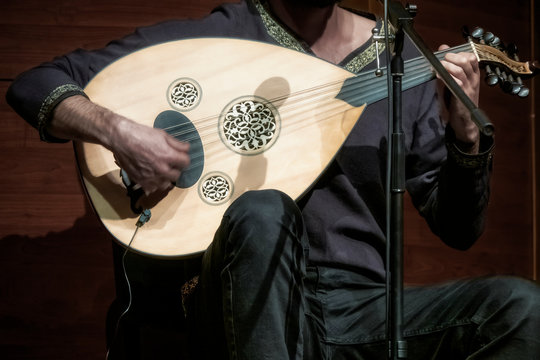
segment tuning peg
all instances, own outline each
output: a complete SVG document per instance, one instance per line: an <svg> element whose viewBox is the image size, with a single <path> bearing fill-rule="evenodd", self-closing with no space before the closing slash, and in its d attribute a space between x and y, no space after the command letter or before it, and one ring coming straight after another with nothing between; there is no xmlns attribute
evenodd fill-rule
<svg viewBox="0 0 540 360"><path fill-rule="evenodd" d="M486 75L485 79L486 83L490 86L494 86L495 85L499 82L499 78L493 71L490 66L491 65L486 65L485 69L486 71Z"/></svg>
<svg viewBox="0 0 540 360"><path fill-rule="evenodd" d="M499 37L495 36L494 34L490 32L486 32L483 37L484 42L489 45L496 47L498 47L501 45L501 41Z"/></svg>
<svg viewBox="0 0 540 360"><path fill-rule="evenodd" d="M499 80L498 76L493 73L489 74L486 74L485 81L489 86L495 86L499 81Z"/></svg>
<svg viewBox="0 0 540 360"><path fill-rule="evenodd" d="M501 45L501 41L499 37L495 36L493 36L493 38L487 43L490 45L495 47L499 47Z"/></svg>
<svg viewBox="0 0 540 360"><path fill-rule="evenodd" d="M514 71L510 61L494 61L492 65L485 64L486 75L484 80L489 86L493 86L499 84L502 90L507 93L523 98L528 96L530 91L523 83L518 73ZM502 42L499 37L495 36L492 32L485 32L481 27L475 27L471 33L467 27L463 27L462 32L465 37L474 39L481 44L485 44L494 47L503 52L511 59L519 62L518 51L517 46L512 43L507 45ZM534 61L526 63L531 71L533 76L540 72L540 63ZM501 69L496 63L503 64ZM509 66L507 71L505 65Z"/></svg>
<svg viewBox="0 0 540 360"><path fill-rule="evenodd" d="M470 34L473 38L477 40L481 40L484 34L484 30L483 29L479 27L475 27L471 33Z"/></svg>
<svg viewBox="0 0 540 360"><path fill-rule="evenodd" d="M520 92L523 86L524 85L520 85L517 83L513 83L512 86L511 94L514 95L518 95Z"/></svg>
<svg viewBox="0 0 540 360"><path fill-rule="evenodd" d="M499 81L499 80L498 76L492 73L490 74L486 74L485 81L489 86L495 86Z"/></svg>
<svg viewBox="0 0 540 360"><path fill-rule="evenodd" d="M516 86L518 89L516 93L514 94L517 95L519 97L524 98L528 96L529 94L529 89L526 87L524 85L521 78L518 76L516 79Z"/></svg>
<svg viewBox="0 0 540 360"><path fill-rule="evenodd" d="M517 95L518 95L518 97L524 98L528 96L529 94L529 89L527 87L523 86L520 90Z"/></svg>
<svg viewBox="0 0 540 360"><path fill-rule="evenodd" d="M530 91L527 87L525 87L522 80L520 76L517 76L516 79L514 94L521 98L525 98L529 95ZM515 61L519 61L518 50L517 46L514 43L510 43L506 48L506 50L510 57L512 57ZM529 65L534 72L534 63Z"/></svg>
<svg viewBox="0 0 540 360"><path fill-rule="evenodd" d="M513 83L509 81L503 76L503 80L501 84L502 90L507 93L512 94L513 88Z"/></svg>
<svg viewBox="0 0 540 360"><path fill-rule="evenodd" d="M512 74L508 75L508 81L510 82L511 86L510 94L517 95L520 91L523 86L523 84L519 78L515 79L514 80L514 76Z"/></svg>
<svg viewBox="0 0 540 360"><path fill-rule="evenodd" d="M499 78L501 87L503 91L507 93L511 93L513 88L513 84L510 80L509 82L508 76L506 72L502 71L497 67L496 66L495 71Z"/></svg>
<svg viewBox="0 0 540 360"><path fill-rule="evenodd" d="M490 32L486 32L485 34L484 32L483 38L482 38L485 43L489 44L495 36L494 34Z"/></svg>

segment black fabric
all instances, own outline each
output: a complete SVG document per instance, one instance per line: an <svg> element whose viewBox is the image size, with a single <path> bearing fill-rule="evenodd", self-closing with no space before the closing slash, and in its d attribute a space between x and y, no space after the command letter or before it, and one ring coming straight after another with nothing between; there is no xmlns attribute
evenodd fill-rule
<svg viewBox="0 0 540 360"><path fill-rule="evenodd" d="M292 199L277 191L266 190L245 193L229 207L212 243L204 255L200 283L188 315L196 331L194 352L199 358L240 360L263 359L271 360L291 359L328 360L347 359L386 359L386 291L384 283L375 282L368 276L351 270L322 266L305 266L309 251L302 216ZM403 332L409 347L409 359L533 359L540 354L540 338L536 335L540 327L540 287L533 282L511 277L490 277L464 280L431 286L407 287L404 292Z"/></svg>

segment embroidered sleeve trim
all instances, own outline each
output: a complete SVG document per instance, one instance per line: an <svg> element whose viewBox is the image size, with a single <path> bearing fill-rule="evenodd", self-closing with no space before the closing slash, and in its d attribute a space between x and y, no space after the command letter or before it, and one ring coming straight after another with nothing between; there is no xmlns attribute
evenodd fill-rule
<svg viewBox="0 0 540 360"><path fill-rule="evenodd" d="M37 127L40 135L41 140L48 142L61 142L65 140L55 138L46 132L46 128L52 117L52 113L57 104L69 96L80 95L86 96L82 88L73 84L66 84L58 87L51 92L43 102L39 110Z"/></svg>
<svg viewBox="0 0 540 360"><path fill-rule="evenodd" d="M488 166L491 162L493 157L493 145L486 151L479 154L468 154L461 151L456 144L451 142L447 142L447 147L449 156L455 161L458 166L465 168L472 169L484 167Z"/></svg>

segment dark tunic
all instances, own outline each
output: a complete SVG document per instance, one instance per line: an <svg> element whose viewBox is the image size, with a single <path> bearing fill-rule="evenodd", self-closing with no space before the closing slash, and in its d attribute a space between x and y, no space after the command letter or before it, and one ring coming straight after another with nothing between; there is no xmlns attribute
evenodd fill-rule
<svg viewBox="0 0 540 360"><path fill-rule="evenodd" d="M310 240L310 262L327 266L353 269L378 281L384 278L386 207L387 102L383 100L369 105L331 166L307 195L300 202ZM481 233L489 192L489 177L491 141L484 139L481 154L477 156L467 156L459 152L452 141L453 134L451 129L445 130L439 116L438 102L434 82L428 82L405 91L403 101L403 127L405 134L406 160L406 185L415 205L426 219L432 230L451 246L458 248L468 248ZM137 29L134 33L97 51L77 50L21 74L6 93L9 104L27 121L39 130L43 140L62 141L47 134L45 128L55 106L66 97L84 93L83 89L100 70L117 59L139 49L163 42L195 37L230 37L263 41L310 53L310 48L270 15L268 8L255 0L249 3L229 4L217 8L208 16L200 20L175 20ZM375 52L373 42L368 42L348 56L340 65L353 72L366 71L375 67ZM417 56L415 49L407 42L403 57Z"/></svg>

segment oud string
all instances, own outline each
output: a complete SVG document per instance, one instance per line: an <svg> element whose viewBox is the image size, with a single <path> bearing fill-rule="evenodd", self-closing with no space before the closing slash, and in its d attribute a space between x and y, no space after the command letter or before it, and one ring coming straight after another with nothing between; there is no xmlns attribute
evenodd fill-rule
<svg viewBox="0 0 540 360"><path fill-rule="evenodd" d="M288 95L283 95L266 101L273 104L290 99L280 108L280 112L285 113L288 107L296 107L306 101L308 102L306 108L317 102L317 98L324 98L325 95L334 94L343 84L343 79L299 91ZM346 86L345 90L341 92L342 98L347 99L351 99L362 98L362 95L368 94L374 90L379 89L385 91L386 87L381 86L382 81L381 78L373 77L373 71L365 71L353 77L357 79L366 78L361 81L354 81L354 85L360 84L362 86ZM417 76L423 76L425 71L432 66L423 58L416 58L405 62L406 70L411 74L406 77L405 82L415 80ZM200 133L209 128L215 130L216 121L221 115L213 115L208 117L195 120L190 123L197 125ZM192 124L178 124L162 129L168 132L173 136L181 136L192 131L191 129L187 130L180 130L183 128L190 128ZM457 47L444 50L434 53L440 57L446 53L460 51L466 51L470 52L470 44L464 44ZM173 129L181 129L173 132ZM416 76L415 73L422 73ZM204 138L203 133L200 138ZM189 142L189 138L184 140ZM334 100L332 97L329 102Z"/></svg>
<svg viewBox="0 0 540 360"><path fill-rule="evenodd" d="M315 116L320 118L317 122L329 121L335 116L342 114L344 109L351 108L347 103L335 101L334 94L341 89L341 98L345 100L350 99L362 99L370 95L378 93L382 94L386 93L386 87L381 85L384 79L374 77L372 71L365 71L355 76L352 84L347 85L342 88L343 80L334 81L326 84L320 85L291 94L277 97L267 101L273 104L288 99L279 109L279 113L289 120L281 123L282 130L295 126L301 130L303 123L313 124L313 113L306 114L305 109L312 108L314 103L318 103L318 109L325 109L325 113L319 113ZM215 152L211 150L213 144L222 144L216 125L220 115L216 115L196 120L187 124L180 124L164 128L171 136L178 137L185 135L192 135L180 140L186 142L192 142L200 139L205 145L205 153L193 155L191 166L197 166L203 163L198 158L211 157ZM407 76L404 80L404 84L415 83L420 78L425 77L427 72L433 78L432 66L423 58L416 58L405 62ZM457 47L446 49L435 53L440 59L449 52L464 51L470 51L470 44L464 44ZM218 154L223 151L223 147L219 147ZM192 124L196 124L198 129L194 130ZM385 95L379 95L381 99ZM328 105L334 103L333 107ZM367 103L370 101L361 101Z"/></svg>

